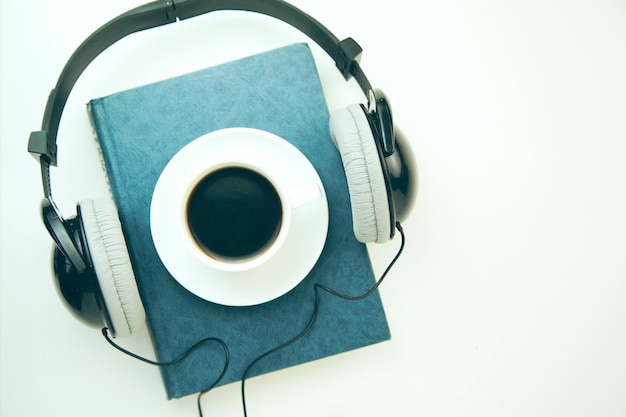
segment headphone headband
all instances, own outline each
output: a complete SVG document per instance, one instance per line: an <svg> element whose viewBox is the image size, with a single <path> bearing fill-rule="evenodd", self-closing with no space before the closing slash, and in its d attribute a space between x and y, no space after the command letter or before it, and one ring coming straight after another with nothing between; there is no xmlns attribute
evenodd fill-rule
<svg viewBox="0 0 626 417"><path fill-rule="evenodd" d="M315 19L293 6L281 0L177 0L158 0L138 7L120 15L102 26L89 36L77 49L66 64L54 88L49 95L41 130L30 133L28 151L42 164L42 175L46 197L50 196L49 166L57 164L57 146L56 141L61 115L70 93L79 77L89 64L102 52L110 46L130 34L219 10L234 10L255 12L275 18L289 24L308 36L326 51L346 80L353 76L358 83L366 97L370 97L372 87L359 65L362 48L351 38L340 41L331 32Z"/></svg>

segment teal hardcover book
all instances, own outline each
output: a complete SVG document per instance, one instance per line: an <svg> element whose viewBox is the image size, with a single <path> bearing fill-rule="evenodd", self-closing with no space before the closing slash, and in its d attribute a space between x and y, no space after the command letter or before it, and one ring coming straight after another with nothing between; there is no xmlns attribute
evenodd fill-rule
<svg viewBox="0 0 626 417"><path fill-rule="evenodd" d="M176 357L200 340L209 337L220 337L229 347L231 360L222 384L241 380L245 368L258 356L300 333L309 321L314 308L314 283L320 283L347 294L361 295L374 284L375 280L366 248L353 237L349 197L341 160L330 139L328 128L328 112L314 61L307 44L295 44L232 62L92 100L89 104L90 114L124 232L147 318L147 322L158 360L167 361ZM274 300L260 305L245 307L229 307L209 302L189 292L175 280L161 262L151 238L150 209L153 190L162 171L173 156L188 143L209 132L232 127L247 127L268 131L292 143L306 156L318 172L325 189L329 211L329 227L324 249L312 270L295 289ZM251 370L251 377L387 340L390 334L379 293L361 301L346 301L322 292L318 318L310 333L296 343L259 361ZM207 345L178 364L161 369L168 398L176 398L205 390L221 372L224 362L223 352L218 345Z"/></svg>

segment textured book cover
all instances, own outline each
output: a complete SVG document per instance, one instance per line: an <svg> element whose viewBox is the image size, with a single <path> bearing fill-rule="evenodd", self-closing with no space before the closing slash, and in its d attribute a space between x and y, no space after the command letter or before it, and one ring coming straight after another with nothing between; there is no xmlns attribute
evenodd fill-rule
<svg viewBox="0 0 626 417"><path fill-rule="evenodd" d="M148 325L158 359L163 362L173 359L200 340L209 337L219 337L227 343L231 356L231 362L222 384L240 380L247 365L261 354L290 339L302 331L313 312L315 295L313 285L318 282L344 293L358 295L368 290L375 281L367 251L353 236L349 197L341 160L330 139L328 128L328 112L313 58L307 44L295 44L236 61L92 100L89 104L90 114L127 242L138 285L146 311ZM162 171L172 157L189 142L209 132L231 127L248 127L268 131L291 142L312 162L324 185L329 205L329 229L325 246L315 267L295 289L279 298L261 305L246 307L227 307L206 301L185 290L169 273L161 262L152 241L150 227L150 207L153 190ZM386 340L391 336L378 292L363 301L346 301L322 292L318 319L310 333L296 343L260 361L251 371L252 376L274 371ZM168 397L176 398L204 390L216 379L224 364L223 352L218 345L207 345L177 365L161 369Z"/></svg>

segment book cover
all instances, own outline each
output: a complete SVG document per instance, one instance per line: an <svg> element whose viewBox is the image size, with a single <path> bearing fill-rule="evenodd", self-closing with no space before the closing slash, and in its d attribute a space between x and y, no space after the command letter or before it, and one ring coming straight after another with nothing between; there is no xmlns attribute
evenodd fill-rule
<svg viewBox="0 0 626 417"><path fill-rule="evenodd" d="M310 318L314 308L314 284L318 282L344 293L358 295L368 290L375 280L365 245L358 243L353 234L348 190L340 158L330 139L328 128L328 111L313 58L307 44L295 44L246 58L92 100L88 107L124 232L141 296L146 310L147 322L158 360L167 361L176 357L200 340L209 337L219 337L227 343L232 358L222 385L241 380L245 368L258 356L300 333ZM325 246L314 268L296 288L279 298L261 305L245 307L228 307L206 301L185 290L169 273L160 260L152 241L150 227L150 207L153 189L162 171L172 157L189 142L209 132L231 127L248 127L268 131L292 143L312 162L324 185L329 207L329 229ZM321 293L318 319L310 332L302 340L260 361L251 371L251 377L387 340L390 334L381 300L377 292L363 301L346 301L325 293ZM161 370L168 398L176 398L205 390L220 373L224 363L223 352L218 345L207 345L178 364Z"/></svg>

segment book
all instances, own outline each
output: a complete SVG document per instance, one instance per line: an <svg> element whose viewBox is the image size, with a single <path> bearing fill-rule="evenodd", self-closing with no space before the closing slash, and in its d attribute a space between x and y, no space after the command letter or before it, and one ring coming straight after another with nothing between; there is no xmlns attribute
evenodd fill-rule
<svg viewBox="0 0 626 417"><path fill-rule="evenodd" d="M258 356L292 338L304 329L314 309L314 283L320 283L347 294L360 295L373 286L375 279L366 246L358 242L353 235L349 196L341 159L330 138L328 123L329 115L316 67L308 44L295 44L92 100L88 109L108 180L118 209L156 355L159 361L172 360L200 340L209 337L220 337L230 350L230 364L221 385L241 380L245 368ZM209 302L189 292L176 281L162 264L152 241L150 226L150 204L155 184L168 161L185 145L206 133L230 127L247 127L268 131L290 142L304 154L316 169L325 188L329 210L329 227L325 246L315 266L296 288L274 300L257 306L229 307ZM255 376L380 342L391 338L379 292L361 301L347 301L322 292L317 321L309 333L296 343L261 360L250 371L250 376ZM161 372L168 398L177 398L205 390L217 378L224 364L224 355L220 345L209 343L176 365L162 368Z"/></svg>

